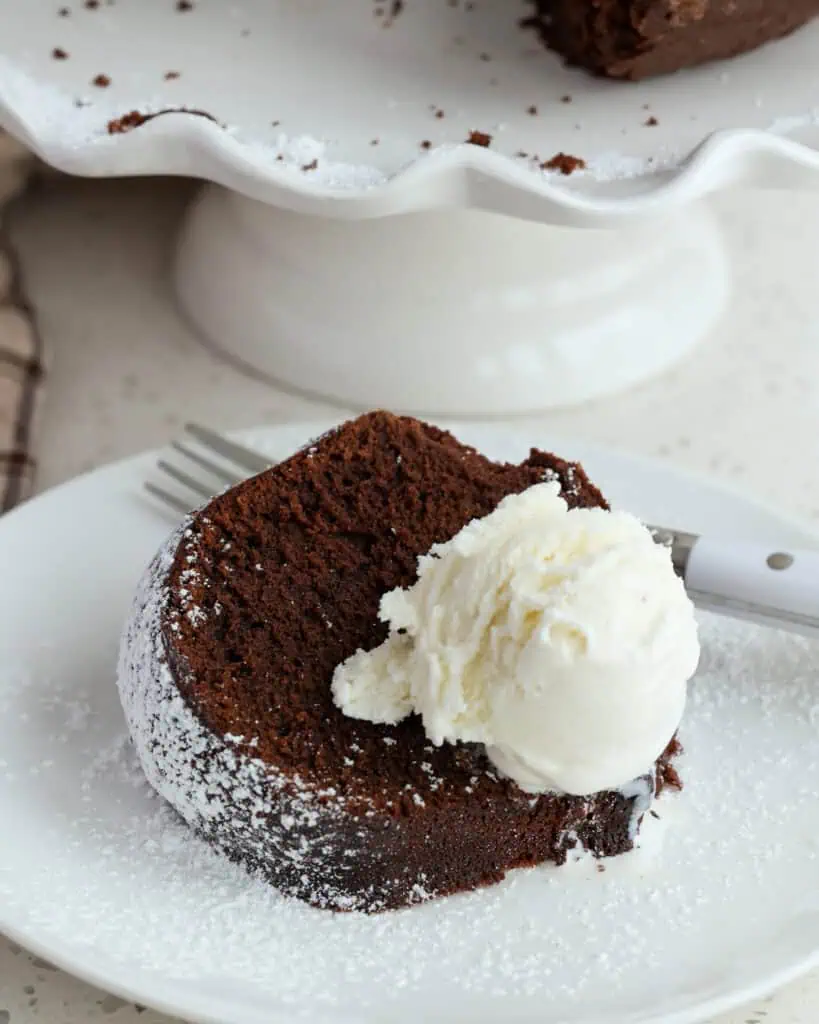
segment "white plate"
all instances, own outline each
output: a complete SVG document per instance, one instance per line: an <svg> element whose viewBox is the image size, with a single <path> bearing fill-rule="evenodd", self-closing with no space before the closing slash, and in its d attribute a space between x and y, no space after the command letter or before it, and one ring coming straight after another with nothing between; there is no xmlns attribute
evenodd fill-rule
<svg viewBox="0 0 819 1024"><path fill-rule="evenodd" d="M358 217L462 205L562 224L620 218L749 179L791 187L816 179L815 68L819 23L748 56L638 85L608 82L566 68L517 23L528 7L522 2L448 3L444 0L412 0L389 29L374 14L375 0L237 0L196 0L195 10L180 15L175 0L101 0L98 10L87 10L82 0L66 0L71 16L59 17L60 0L0 0L0 121L62 170L88 175L181 174L208 179L272 204L328 216ZM230 129L187 115L160 118L125 135L107 135L106 122L131 110L149 111L184 105L209 111ZM518 151L547 160L559 151L583 157L593 173L566 178L543 171ZM493 135L491 150L462 144L473 129ZM776 123L787 135L797 130L804 147L762 132ZM91 85L98 74L111 76L108 89ZM68 52L68 60L52 59L55 46ZM697 148L715 132L721 133L704 149ZM166 81L167 71L180 71L180 78Z"/></svg>
<svg viewBox="0 0 819 1024"><path fill-rule="evenodd" d="M44 957L107 989L186 1018L234 1024L425 1022L607 1024L698 1021L791 979L819 960L819 802L815 795L819 739L812 717L819 704L816 649L805 642L745 627L705 624L705 656L684 726L686 791L659 804L665 841L596 871L585 865L517 872L499 887L380 917L337 916L287 902L204 848L148 790L128 750L114 683L117 638L138 576L169 527L139 492L155 456L146 455L79 479L32 502L0 522L0 817L7 823L0 851L0 928ZM669 467L543 435L521 438L490 427L468 427L457 432L495 457L520 458L532 442L581 458L614 501L652 520L784 544L814 543L806 531L756 504ZM279 458L320 429L293 426L256 432L249 440Z"/></svg>

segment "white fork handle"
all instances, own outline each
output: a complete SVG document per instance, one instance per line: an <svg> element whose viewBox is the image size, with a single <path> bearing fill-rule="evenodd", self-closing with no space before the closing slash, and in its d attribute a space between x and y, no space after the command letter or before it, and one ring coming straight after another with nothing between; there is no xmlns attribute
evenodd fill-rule
<svg viewBox="0 0 819 1024"><path fill-rule="evenodd" d="M784 629L819 636L819 552L782 548L694 537L683 564L678 563L689 594L698 607Z"/></svg>

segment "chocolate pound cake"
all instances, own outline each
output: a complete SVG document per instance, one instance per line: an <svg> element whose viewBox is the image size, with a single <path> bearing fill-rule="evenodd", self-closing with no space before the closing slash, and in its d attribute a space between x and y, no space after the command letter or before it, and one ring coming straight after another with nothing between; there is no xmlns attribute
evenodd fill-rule
<svg viewBox="0 0 819 1024"><path fill-rule="evenodd" d="M415 420L377 412L346 424L277 466L217 498L189 518L160 551L143 580L121 647L119 686L128 724L147 778L202 837L291 896L331 910L381 911L500 881L509 869L548 861L560 864L578 843L601 858L631 849L640 821L658 790L678 783L671 761L678 748L674 740L647 775L618 790L586 797L527 794L495 772L480 744L430 744L417 715L390 727L346 717L331 699L333 669L359 649L371 649L384 640L387 627L377 619L380 597L393 588L414 583L417 557L496 507L503 497L547 479L558 480L569 506L607 506L580 466L535 449L521 465L494 463L449 434Z"/></svg>
<svg viewBox="0 0 819 1024"><path fill-rule="evenodd" d="M785 36L806 23L819 13L819 0L534 0L536 7L535 21L549 47L561 54L567 61L608 77L635 80L665 74L713 60L733 57Z"/></svg>

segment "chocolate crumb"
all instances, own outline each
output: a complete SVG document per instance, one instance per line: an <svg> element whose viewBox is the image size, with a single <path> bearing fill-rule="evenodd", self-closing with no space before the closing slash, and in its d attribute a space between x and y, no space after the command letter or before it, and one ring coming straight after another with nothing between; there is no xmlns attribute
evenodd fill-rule
<svg viewBox="0 0 819 1024"><path fill-rule="evenodd" d="M301 167L302 171L307 172L315 171L318 167L318 159L314 159Z"/></svg>
<svg viewBox="0 0 819 1024"><path fill-rule="evenodd" d="M677 790L681 790L683 788L681 779L676 768L670 764L664 767L663 783L666 787Z"/></svg>
<svg viewBox="0 0 819 1024"><path fill-rule="evenodd" d="M533 104L527 108L527 113L531 116L537 116L538 112L537 106Z"/></svg>
<svg viewBox="0 0 819 1024"><path fill-rule="evenodd" d="M402 12L404 8L404 0L392 0L389 9L383 22L383 27L391 27ZM377 18L385 14L383 7L377 7L375 13Z"/></svg>
<svg viewBox="0 0 819 1024"><path fill-rule="evenodd" d="M586 163L583 159L575 156L563 153L559 153L539 165L543 170L555 171L567 176L570 175L576 171L586 169Z"/></svg>
<svg viewBox="0 0 819 1024"><path fill-rule="evenodd" d="M420 148L424 150L429 150L432 148L432 144L430 140L423 140L420 144Z"/></svg>
<svg viewBox="0 0 819 1024"><path fill-rule="evenodd" d="M111 84L111 78L107 75L102 73L95 76L92 80L91 84L97 87L106 88Z"/></svg>
<svg viewBox="0 0 819 1024"><path fill-rule="evenodd" d="M130 112L108 122L107 127L108 134L123 134L143 125L150 118L136 110Z"/></svg>
<svg viewBox="0 0 819 1024"><path fill-rule="evenodd" d="M375 138L370 141L370 145L373 146L378 146L380 143L380 139L376 138Z"/></svg>
<svg viewBox="0 0 819 1024"><path fill-rule="evenodd" d="M560 103L568 104L572 102L572 96L568 94L566 94L561 97Z"/></svg>
<svg viewBox="0 0 819 1024"><path fill-rule="evenodd" d="M488 148L492 142L492 137L490 134L480 131L474 130L470 132L466 142L469 144L485 148Z"/></svg>
<svg viewBox="0 0 819 1024"><path fill-rule="evenodd" d="M85 8L91 10L95 10L99 8L100 4L100 0L85 0L84 4Z"/></svg>
<svg viewBox="0 0 819 1024"><path fill-rule="evenodd" d="M63 17L69 17L71 13L69 7L61 7L58 11L58 16Z"/></svg>
<svg viewBox="0 0 819 1024"><path fill-rule="evenodd" d="M188 12L194 9L194 5L192 0L177 0L176 7L177 12Z"/></svg>
<svg viewBox="0 0 819 1024"><path fill-rule="evenodd" d="M434 114L435 118L439 120L444 118L445 117L445 113L443 109L437 109Z"/></svg>
<svg viewBox="0 0 819 1024"><path fill-rule="evenodd" d="M52 51L52 58L56 60L64 60L68 59L69 55L67 51L59 47L55 47Z"/></svg>
<svg viewBox="0 0 819 1024"><path fill-rule="evenodd" d="M596 866L597 872L601 873L605 872L606 868L604 864L599 862L598 862Z"/></svg>
<svg viewBox="0 0 819 1024"><path fill-rule="evenodd" d="M658 119L654 116L651 116L644 122L645 126L651 127L659 125Z"/></svg>
<svg viewBox="0 0 819 1024"><path fill-rule="evenodd" d="M137 110L133 110L108 122L107 131L110 135L123 134L135 129L158 117L173 113L184 113L202 117L215 123L219 124L216 118L207 112L202 110L184 107L169 107L156 112L147 114Z"/></svg>
<svg viewBox="0 0 819 1024"><path fill-rule="evenodd" d="M271 122L271 126L274 127L279 127L281 123L281 121L279 120L275 120Z"/></svg>
<svg viewBox="0 0 819 1024"><path fill-rule="evenodd" d="M683 784L678 772L671 762L684 751L682 745L675 735L671 740L663 754L657 763L657 772L655 790L655 797L666 789L682 790Z"/></svg>
<svg viewBox="0 0 819 1024"><path fill-rule="evenodd" d="M177 80L180 76L180 71L167 71L164 76L165 81Z"/></svg>
<svg viewBox="0 0 819 1024"><path fill-rule="evenodd" d="M491 62L492 58L491 55L483 51L480 55L480 60L484 62Z"/></svg>

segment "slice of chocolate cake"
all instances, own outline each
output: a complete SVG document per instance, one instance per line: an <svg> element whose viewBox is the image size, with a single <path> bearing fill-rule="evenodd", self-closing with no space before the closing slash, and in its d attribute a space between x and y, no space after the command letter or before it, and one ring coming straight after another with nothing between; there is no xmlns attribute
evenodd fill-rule
<svg viewBox="0 0 819 1024"><path fill-rule="evenodd" d="M417 557L497 507L502 498L549 479L558 481L569 506L607 506L580 466L535 449L521 465L496 464L435 427L378 411L347 423L281 464L218 497L188 520L158 554L143 581L124 637L119 668L119 686L128 723L147 778L196 831L230 857L257 871L283 892L321 907L375 912L500 881L511 868L549 861L560 864L578 843L601 858L628 851L655 792L678 781L670 761L679 748L674 740L649 774L616 791L581 797L550 793L534 796L497 775L480 744L431 744L417 715L391 727L346 717L332 701L331 682L335 668L360 649L371 650L385 639L387 627L378 620L379 601L386 591L415 582Z"/></svg>
<svg viewBox="0 0 819 1024"><path fill-rule="evenodd" d="M534 0L536 8L535 22L548 46L563 56L567 61L608 77L635 80L668 73L714 60L734 57L789 34L819 14L819 0Z"/></svg>

